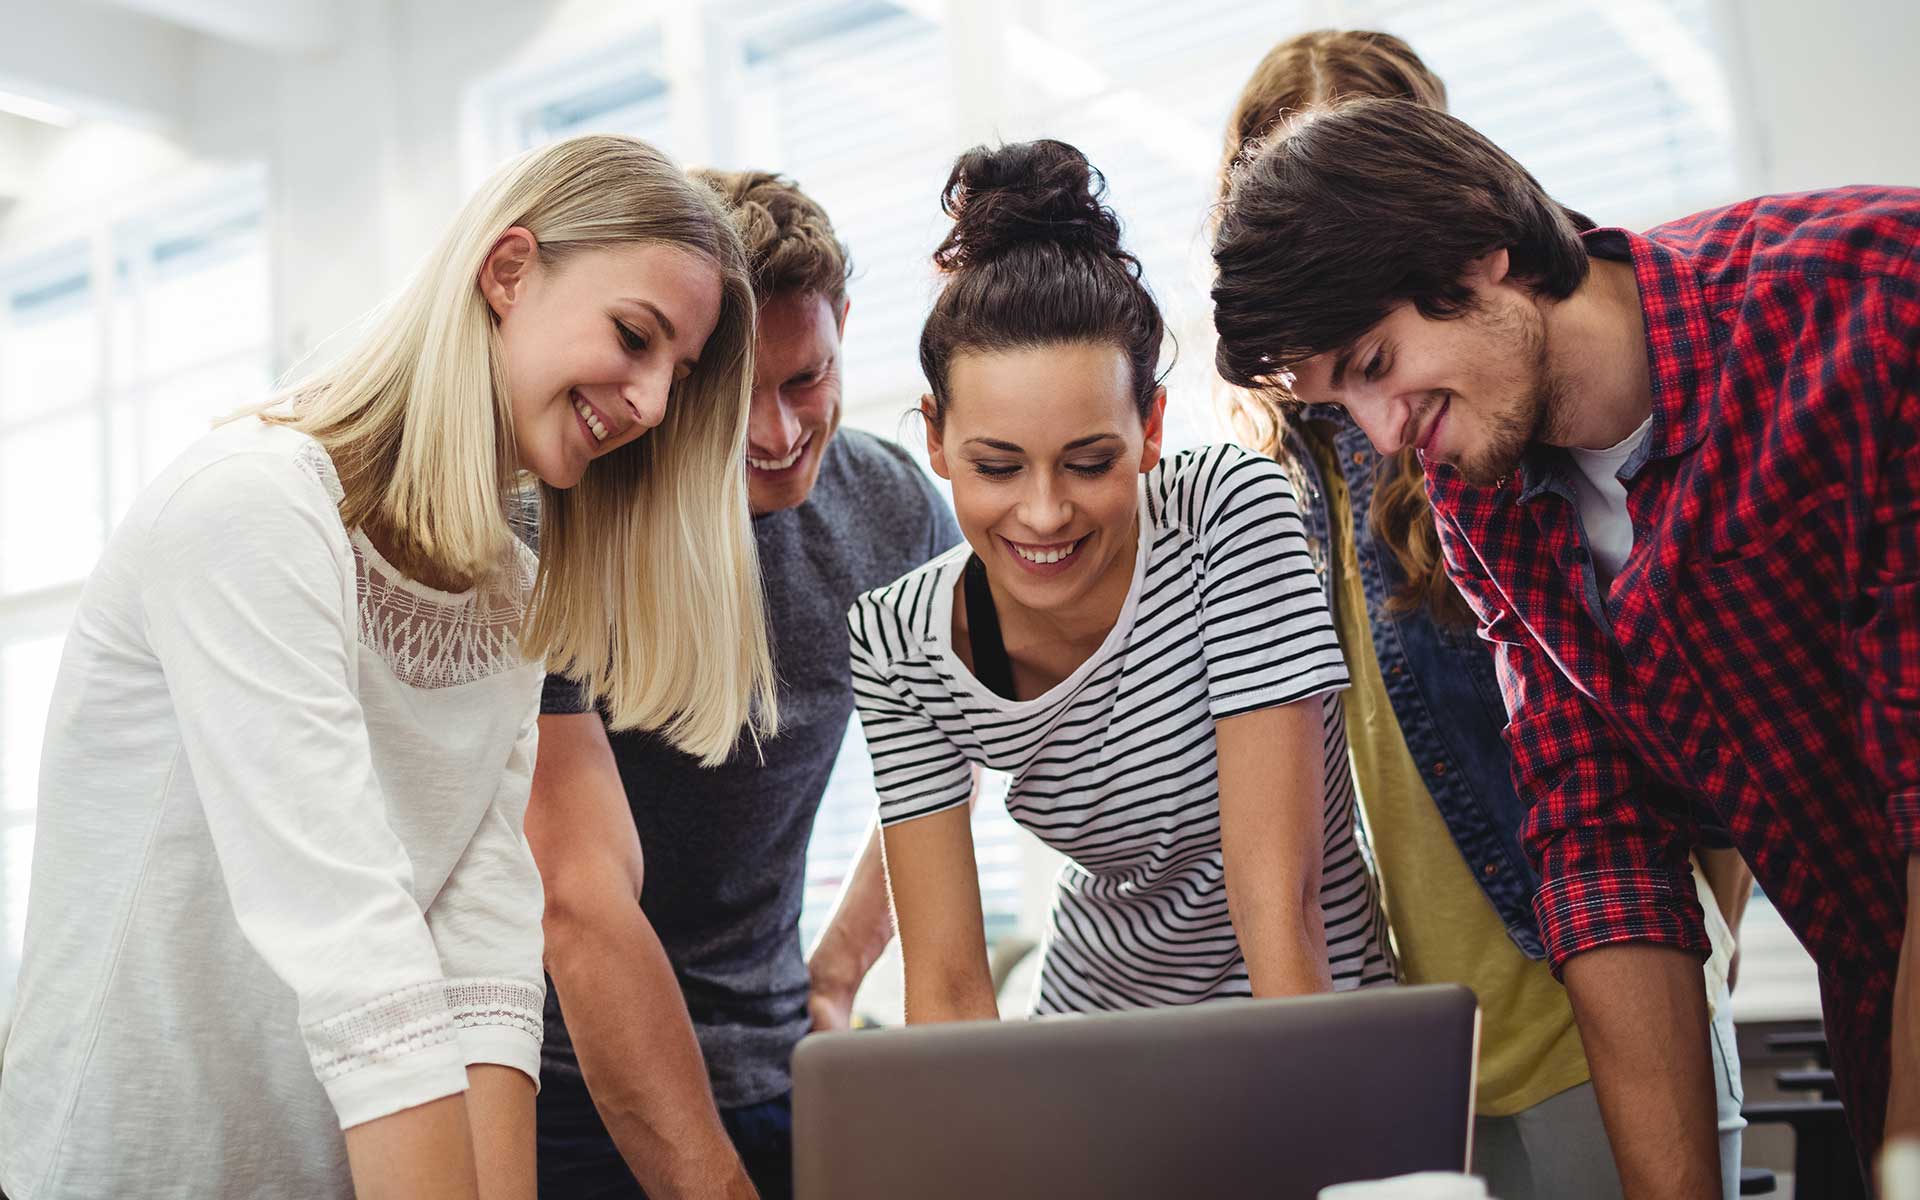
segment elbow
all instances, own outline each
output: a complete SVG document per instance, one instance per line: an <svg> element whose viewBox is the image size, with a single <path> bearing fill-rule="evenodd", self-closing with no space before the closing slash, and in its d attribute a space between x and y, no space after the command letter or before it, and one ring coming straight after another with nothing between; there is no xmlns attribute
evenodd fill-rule
<svg viewBox="0 0 1920 1200"><path fill-rule="evenodd" d="M618 940L618 931L633 920L638 912L638 884L629 885L621 875L601 870L558 871L544 877L545 911L542 920L545 970L557 980L568 977L582 967L604 962L604 952L610 941Z"/></svg>

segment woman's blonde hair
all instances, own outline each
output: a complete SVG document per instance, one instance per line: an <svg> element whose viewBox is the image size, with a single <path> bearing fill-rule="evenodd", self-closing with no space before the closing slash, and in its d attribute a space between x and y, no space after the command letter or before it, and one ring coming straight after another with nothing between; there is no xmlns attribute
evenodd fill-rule
<svg viewBox="0 0 1920 1200"><path fill-rule="evenodd" d="M673 387L661 425L593 462L575 487L561 491L539 482L540 566L520 640L525 654L587 684L618 728L648 728L710 764L725 758L747 727L756 739L775 728L775 688L743 467L755 315L750 279L740 241L715 197L648 144L628 137L586 135L526 153L500 170L469 200L424 266L343 357L288 385L262 415L315 436L332 457L344 488L343 519L349 527L372 526L390 541L402 564L478 583L496 580L513 555L509 508L519 488L511 407L497 320L478 287L481 269L501 235L516 225L533 233L543 265L557 271L578 252L638 243L674 246L712 262L721 279L720 317L690 376Z"/></svg>
<svg viewBox="0 0 1920 1200"><path fill-rule="evenodd" d="M1444 111L1448 102L1444 85L1403 39L1380 31L1316 30L1277 43L1257 65L1238 98L1227 125L1220 180L1223 198L1234 169L1244 157L1289 116L1353 98L1401 99ZM1404 613L1423 608L1442 623L1472 624L1473 616L1446 574L1435 523L1427 497L1424 472L1413 449L1401 451L1375 487L1369 518L1407 578L1387 603L1390 611ZM1286 398L1235 388L1230 411L1237 436L1269 457L1288 459L1284 441Z"/></svg>

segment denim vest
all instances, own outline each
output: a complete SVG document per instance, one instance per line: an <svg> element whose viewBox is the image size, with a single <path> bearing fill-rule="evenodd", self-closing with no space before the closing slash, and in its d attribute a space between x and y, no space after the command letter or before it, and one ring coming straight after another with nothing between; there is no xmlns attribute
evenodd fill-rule
<svg viewBox="0 0 1920 1200"><path fill-rule="evenodd" d="M1357 553L1375 650L1390 704L1409 750L1457 848L1519 949L1533 960L1545 957L1532 906L1539 878L1521 849L1520 830L1526 811L1512 784L1508 749L1502 736L1507 718L1490 647L1470 628L1443 627L1424 610L1390 614L1386 602L1406 581L1397 560L1367 520L1376 481L1391 462L1376 453L1361 430L1336 406L1319 406L1303 415L1337 428L1332 444L1350 497ZM1314 557L1331 605L1334 593L1327 504L1318 461L1302 438L1298 414L1287 419L1287 444L1304 478L1298 481Z"/></svg>

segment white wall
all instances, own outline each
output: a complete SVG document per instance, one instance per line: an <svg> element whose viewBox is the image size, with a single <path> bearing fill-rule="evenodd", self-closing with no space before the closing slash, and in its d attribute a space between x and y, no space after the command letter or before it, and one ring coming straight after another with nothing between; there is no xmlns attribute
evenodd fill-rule
<svg viewBox="0 0 1920 1200"><path fill-rule="evenodd" d="M1920 138L1912 124L1920 103L1916 88L1916 60L1920 55L1920 5L1908 0L1842 0L1817 4L1802 0L1726 0L1740 32L1746 94L1738 99L1757 124L1755 148L1760 191L1797 191L1859 182L1920 186Z"/></svg>

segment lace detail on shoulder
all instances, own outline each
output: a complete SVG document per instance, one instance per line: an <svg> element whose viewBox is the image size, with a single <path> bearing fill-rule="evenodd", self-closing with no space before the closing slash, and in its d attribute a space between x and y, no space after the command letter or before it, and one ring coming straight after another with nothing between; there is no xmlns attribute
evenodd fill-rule
<svg viewBox="0 0 1920 1200"><path fill-rule="evenodd" d="M336 507L344 500L344 490L332 460L318 440L307 438L294 455L294 462L320 484Z"/></svg>
<svg viewBox="0 0 1920 1200"><path fill-rule="evenodd" d="M356 560L360 642L383 659L401 682L421 690L457 687L524 666L517 633L533 586L537 558L515 541L511 560L497 578L460 595L436 591L408 579L386 562L363 534L356 530L352 538Z"/></svg>
<svg viewBox="0 0 1920 1200"><path fill-rule="evenodd" d="M436 980L405 988L301 1029L317 1078L324 1083L365 1067L387 1063L455 1038L455 1022L448 1003L448 987L444 981Z"/></svg>
<svg viewBox="0 0 1920 1200"><path fill-rule="evenodd" d="M457 1029L497 1026L507 1027L523 1033L536 1042L542 1041L544 1034L543 1010L545 996L542 989L517 980L488 978L449 979L446 988L447 1000Z"/></svg>

